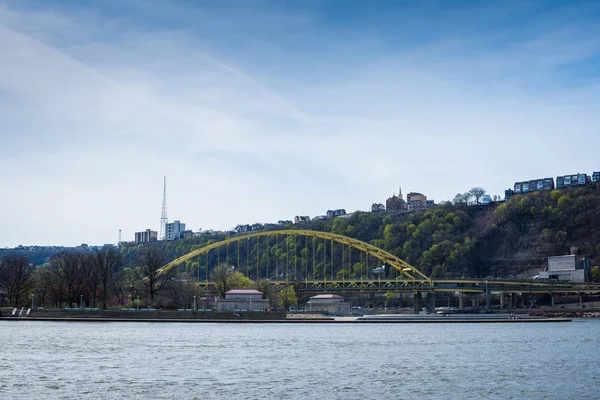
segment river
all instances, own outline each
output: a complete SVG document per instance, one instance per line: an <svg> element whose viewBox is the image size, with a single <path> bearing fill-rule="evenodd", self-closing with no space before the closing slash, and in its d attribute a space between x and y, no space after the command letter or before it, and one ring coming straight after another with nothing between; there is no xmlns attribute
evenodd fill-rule
<svg viewBox="0 0 600 400"><path fill-rule="evenodd" d="M0 399L301 399L600 399L600 320L576 320L570 323L454 324L237 324L120 323L0 321Z"/></svg>

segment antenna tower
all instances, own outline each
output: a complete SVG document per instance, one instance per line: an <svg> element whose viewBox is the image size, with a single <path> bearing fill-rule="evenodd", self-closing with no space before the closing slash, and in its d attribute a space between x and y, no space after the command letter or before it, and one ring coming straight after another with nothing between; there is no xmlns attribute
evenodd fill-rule
<svg viewBox="0 0 600 400"><path fill-rule="evenodd" d="M121 232L123 230L119 229L118 243L116 244L120 245L122 241Z"/></svg>
<svg viewBox="0 0 600 400"><path fill-rule="evenodd" d="M166 190L166 176L164 176L164 185L163 196L162 211L161 215L160 234L160 240L165 240L166 238L166 226L168 222L167 211Z"/></svg>

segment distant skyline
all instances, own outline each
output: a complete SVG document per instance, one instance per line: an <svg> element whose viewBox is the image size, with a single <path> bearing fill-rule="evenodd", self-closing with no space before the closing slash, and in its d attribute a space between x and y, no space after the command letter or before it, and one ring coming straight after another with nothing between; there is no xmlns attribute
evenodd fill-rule
<svg viewBox="0 0 600 400"><path fill-rule="evenodd" d="M121 228L123 240L133 240L135 230L160 229L163 176L167 176L168 221L181 220L191 230L205 229L228 230L239 224L293 219L294 215L323 215L327 209L368 210L373 202L383 202L402 185L403 195L415 190L440 203L477 186L499 196L516 181L600 170L598 151L600 123L600 2L590 1L233 1L100 0L91 2L47 0L0 0L0 175L2 179L0 247L116 243Z"/></svg>

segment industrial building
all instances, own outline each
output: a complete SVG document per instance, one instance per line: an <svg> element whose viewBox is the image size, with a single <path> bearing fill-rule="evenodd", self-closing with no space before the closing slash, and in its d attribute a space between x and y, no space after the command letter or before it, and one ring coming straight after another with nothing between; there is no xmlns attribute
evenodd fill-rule
<svg viewBox="0 0 600 400"><path fill-rule="evenodd" d="M150 242L157 241L158 236L158 232L150 229L146 229L145 231L137 232L135 232L135 243L145 243Z"/></svg>
<svg viewBox="0 0 600 400"><path fill-rule="evenodd" d="M573 255L566 255L564 256L560 256L548 257L547 270L542 272L533 279L546 279L560 281L569 281L573 283L585 283L590 281L591 270L589 257Z"/></svg>

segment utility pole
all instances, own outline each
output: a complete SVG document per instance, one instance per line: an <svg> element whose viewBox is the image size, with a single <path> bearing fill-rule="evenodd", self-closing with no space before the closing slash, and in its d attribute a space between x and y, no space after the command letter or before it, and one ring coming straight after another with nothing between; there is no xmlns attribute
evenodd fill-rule
<svg viewBox="0 0 600 400"><path fill-rule="evenodd" d="M166 191L166 176L164 176L163 202L162 205L161 221L160 226L160 235L159 239L161 240L165 240L166 238L166 226L168 222L167 212Z"/></svg>

